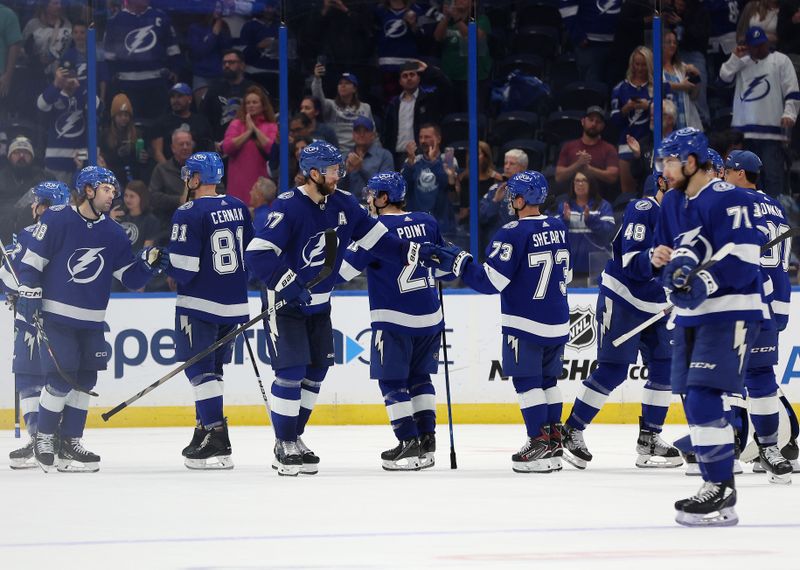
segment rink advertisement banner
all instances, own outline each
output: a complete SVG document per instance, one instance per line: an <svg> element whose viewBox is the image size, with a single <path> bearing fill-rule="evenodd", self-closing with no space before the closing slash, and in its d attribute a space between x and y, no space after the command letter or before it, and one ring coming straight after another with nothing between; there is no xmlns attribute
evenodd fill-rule
<svg viewBox="0 0 800 570"><path fill-rule="evenodd" d="M513 385L502 372L499 297L455 293L445 295L449 368L455 420L464 423L515 421L520 420ZM92 399L93 417L136 393L177 366L174 350L174 296L126 296L113 297L107 313L108 370L101 372L96 390L101 396ZM386 418L376 381L369 379L370 333L368 298L360 293L334 296L332 313L335 341L335 366L329 371L320 395L315 420L326 423L382 423ZM581 383L596 366L595 292L588 290L571 293L570 339L565 352L560 384L566 406L573 401ZM181 373L111 420L108 425L168 425L192 420L192 392L185 376ZM264 404L241 336L235 343L233 363L225 368L225 399L228 416L240 423L264 423ZM776 372L783 391L793 403L800 402L800 319L794 311L788 329L781 335L780 360ZM638 363L629 368L629 380L612 394L603 421L637 421L642 386L647 378L647 369ZM11 381L12 319L10 311L3 311L0 322L6 341L0 345L0 358L5 368L3 388L0 392L0 426L11 426L14 394ZM258 368L267 391L272 378L266 346L267 339L261 326L247 331L256 352ZM444 404L444 367L441 363L435 379L438 404ZM251 315L260 312L260 299L251 296ZM796 302L800 292L795 292L792 300Z"/></svg>

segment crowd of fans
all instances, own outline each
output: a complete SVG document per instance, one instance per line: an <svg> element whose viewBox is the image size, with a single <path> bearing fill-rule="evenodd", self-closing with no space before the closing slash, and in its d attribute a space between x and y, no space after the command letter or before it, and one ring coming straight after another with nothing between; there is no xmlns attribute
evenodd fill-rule
<svg viewBox="0 0 800 570"><path fill-rule="evenodd" d="M98 160L114 171L125 188L124 201L110 213L129 231L133 246L165 243L172 212L186 200L179 169L194 150L215 150L226 158L226 192L243 200L263 220L278 190L280 144L290 146L289 183L303 183L296 156L311 141L321 138L339 147L346 158L347 175L339 185L360 197L370 176L392 168L402 173L408 185L407 208L433 213L447 238L465 247L469 242L471 206L467 108L467 24L474 16L478 31L478 224L481 249L495 230L508 221L504 180L525 168L544 171L557 198L551 211L569 223L578 285L590 284L607 260L617 220L628 201L639 196L651 172L653 76L652 30L653 6L644 0L480 0L372 0L236 0L110 0L95 10L98 43L97 100L87 97L87 3L67 0L0 0L0 235L5 243L29 221L29 188L44 179L68 182L87 159L87 104L98 106ZM792 193L795 159L800 153L794 125L800 103L795 65L800 66L800 0L663 0L663 131L692 126L704 129L723 158L732 149L746 147L758 153L764 163L760 186L783 202L797 224L800 209ZM758 86L740 81L748 65L782 66L780 85L771 85L786 106L762 108L757 126L735 102L752 97ZM289 141L280 141L277 122L279 12L283 3L289 34Z"/></svg>

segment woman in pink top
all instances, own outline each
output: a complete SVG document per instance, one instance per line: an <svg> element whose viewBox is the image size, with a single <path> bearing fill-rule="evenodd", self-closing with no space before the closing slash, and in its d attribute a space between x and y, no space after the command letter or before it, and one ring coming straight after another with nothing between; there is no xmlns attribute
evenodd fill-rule
<svg viewBox="0 0 800 570"><path fill-rule="evenodd" d="M228 126L222 145L223 152L229 157L227 169L227 193L238 198L249 206L250 202L249 192L254 182L261 176L267 177L267 161L278 131L274 110L263 88L254 85L247 89L236 117Z"/></svg>

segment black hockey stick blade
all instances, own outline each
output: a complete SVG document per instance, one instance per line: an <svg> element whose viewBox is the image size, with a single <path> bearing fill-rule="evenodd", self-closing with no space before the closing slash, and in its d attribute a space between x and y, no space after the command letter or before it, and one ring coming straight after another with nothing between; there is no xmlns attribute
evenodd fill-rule
<svg viewBox="0 0 800 570"><path fill-rule="evenodd" d="M268 309L233 330L204 350L183 363L161 378L148 386L127 400L101 415L103 420L107 421L122 410L186 369L234 338L239 334L261 321L272 311L277 310L279 303L273 308ZM309 289L315 286L331 275L336 260L338 241L335 230L331 229L325 231L325 257L323 266L317 276L306 285Z"/></svg>
<svg viewBox="0 0 800 570"><path fill-rule="evenodd" d="M778 236L761 247L761 252L763 253L767 251L773 247L786 240L800 235L800 227L794 227L796 228L791 228L782 234Z"/></svg>

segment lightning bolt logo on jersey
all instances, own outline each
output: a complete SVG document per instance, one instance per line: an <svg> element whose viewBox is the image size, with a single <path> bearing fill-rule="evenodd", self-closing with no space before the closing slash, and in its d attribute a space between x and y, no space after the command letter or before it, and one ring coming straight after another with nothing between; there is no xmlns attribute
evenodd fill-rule
<svg viewBox="0 0 800 570"><path fill-rule="evenodd" d="M152 24L144 27L132 30L125 35L124 45L128 55L139 54L149 51L155 47L157 41L157 37Z"/></svg>
<svg viewBox="0 0 800 570"><path fill-rule="evenodd" d="M301 255L303 263L301 269L317 267L323 265L325 257L325 232L320 232L309 240L303 248Z"/></svg>
<svg viewBox="0 0 800 570"><path fill-rule="evenodd" d="M106 248L81 248L77 250L71 255L67 261L67 270L71 277L69 281L80 284L85 284L93 282L100 274L105 266L105 261L103 257L100 253Z"/></svg>
<svg viewBox="0 0 800 570"><path fill-rule="evenodd" d="M383 33L377 35L377 44L378 62L381 67L387 69L398 69L401 64L409 59L418 57L418 50L415 37L405 19L408 10L414 13L419 24L420 19L424 17L424 9L416 3L411 2L408 7L400 10L395 10L382 5L375 8L376 19Z"/></svg>
<svg viewBox="0 0 800 570"><path fill-rule="evenodd" d="M79 150L87 148L85 139L86 127L85 109L87 100L87 94L85 86L81 85L75 93L70 95L51 84L47 86L37 99L37 106L46 118L50 126L47 137L47 146L45 152L45 167L55 171L73 172L75 168L74 157Z"/></svg>
<svg viewBox="0 0 800 570"><path fill-rule="evenodd" d="M764 98L769 94L771 86L766 74L757 76L752 79L744 92L739 97L742 102L752 102L760 100Z"/></svg>

